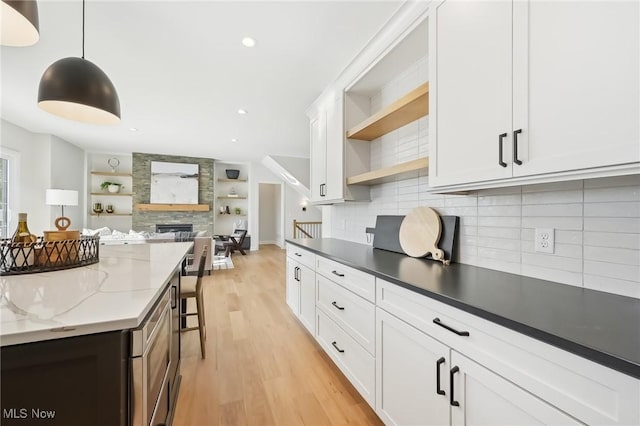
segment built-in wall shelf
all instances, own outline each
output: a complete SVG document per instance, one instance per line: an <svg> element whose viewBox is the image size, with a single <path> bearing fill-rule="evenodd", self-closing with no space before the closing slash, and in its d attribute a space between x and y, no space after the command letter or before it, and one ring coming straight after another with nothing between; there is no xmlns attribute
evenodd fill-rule
<svg viewBox="0 0 640 426"><path fill-rule="evenodd" d="M218 196L217 199L239 199L243 200L248 198L247 197L239 196L233 197L235 196Z"/></svg>
<svg viewBox="0 0 640 426"><path fill-rule="evenodd" d="M101 217L120 216L132 216L132 213L100 213L102 214L91 213L90 215L92 216Z"/></svg>
<svg viewBox="0 0 640 426"><path fill-rule="evenodd" d="M427 115L429 106L429 83L426 82L403 96L383 109L347 131L347 138L360 140L371 141L418 119Z"/></svg>
<svg viewBox="0 0 640 426"><path fill-rule="evenodd" d="M218 178L217 181L220 182L247 182L247 179L234 179Z"/></svg>
<svg viewBox="0 0 640 426"><path fill-rule="evenodd" d="M136 204L135 209L141 211L183 211L206 212L210 210L210 206L207 204L161 204L158 203L154 204Z"/></svg>
<svg viewBox="0 0 640 426"><path fill-rule="evenodd" d="M91 195L102 196L131 196L133 195L132 193L116 192L118 193L104 192L92 192Z"/></svg>
<svg viewBox="0 0 640 426"><path fill-rule="evenodd" d="M122 173L106 172L94 171L89 172L93 175L98 176L103 176L122 177L130 177L133 175L130 173Z"/></svg>
<svg viewBox="0 0 640 426"><path fill-rule="evenodd" d="M407 177L407 174L418 171L428 169L429 163L429 157L423 157L418 159L398 164L390 167L379 169L353 176L347 178L347 185L373 185L392 181L398 178Z"/></svg>

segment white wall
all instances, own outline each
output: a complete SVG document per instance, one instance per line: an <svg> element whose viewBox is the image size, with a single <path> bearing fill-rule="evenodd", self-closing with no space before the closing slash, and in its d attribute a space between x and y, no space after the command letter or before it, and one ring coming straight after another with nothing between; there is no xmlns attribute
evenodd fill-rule
<svg viewBox="0 0 640 426"><path fill-rule="evenodd" d="M376 215L406 215L413 207L430 206L440 214L460 216L460 232L457 251L459 262L589 288L640 298L640 175L477 191L469 195L436 195L429 193L427 175L416 178L372 186L370 203L346 203L323 208L323 223L330 224L324 235L366 243L365 228L375 226ZM428 154L428 116L371 142L371 167L378 168ZM427 59L424 58L400 76L389 83L371 100L374 108L384 106L427 79ZM535 227L554 227L556 242L554 254L535 253L533 247Z"/></svg>
<svg viewBox="0 0 640 426"><path fill-rule="evenodd" d="M4 120L0 120L0 145L19 153L20 161L19 167L18 198L17 203L18 211L12 212L12 223L17 223L17 212L24 212L28 214L28 225L31 232L38 235L42 235L44 230L49 230L53 225L50 214L50 207L45 205L45 190L50 187L51 166L50 157L50 136L32 133ZM79 167L83 171L83 162L80 162ZM14 232L10 228L9 235Z"/></svg>
<svg viewBox="0 0 640 426"><path fill-rule="evenodd" d="M293 238L293 222L294 220L306 222L322 221L322 211L316 206L309 205L308 199L300 194L295 190L291 186L287 185L286 190L286 197L285 204L286 208L284 228L284 234L286 239L290 239ZM306 211L302 210L303 205L306 205Z"/></svg>
<svg viewBox="0 0 640 426"><path fill-rule="evenodd" d="M50 188L62 189L78 191L78 206L65 206L65 216L71 220L71 224L69 229L82 229L85 216L84 212L85 202L85 188L84 190L85 179L84 158L85 154L83 150L76 146L55 136L50 136ZM50 215L50 222L52 225L56 218L61 215L61 207L52 205ZM47 229L56 229L52 226Z"/></svg>
<svg viewBox="0 0 640 426"><path fill-rule="evenodd" d="M273 184L259 183L259 244L276 244L279 239L279 232L281 235L280 205L280 185Z"/></svg>

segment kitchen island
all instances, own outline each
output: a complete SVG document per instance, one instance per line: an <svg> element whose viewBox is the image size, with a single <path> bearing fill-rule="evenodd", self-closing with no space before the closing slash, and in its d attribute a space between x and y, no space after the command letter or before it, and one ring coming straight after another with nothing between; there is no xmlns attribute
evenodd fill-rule
<svg viewBox="0 0 640 426"><path fill-rule="evenodd" d="M171 412L171 401L176 397L179 380L179 340L177 299L181 264L193 243L179 243L100 246L100 263L84 267L45 273L0 277L0 339L2 361L1 402L2 424L60 424L131 425L132 387L130 383L133 347L131 330L139 328L164 300L171 308L170 335L166 336L168 371L166 375L173 388L167 391L167 418Z"/></svg>

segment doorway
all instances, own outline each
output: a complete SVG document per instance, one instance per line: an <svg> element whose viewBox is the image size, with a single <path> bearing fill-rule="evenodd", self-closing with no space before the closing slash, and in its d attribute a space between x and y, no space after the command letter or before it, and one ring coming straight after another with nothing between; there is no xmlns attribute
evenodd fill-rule
<svg viewBox="0 0 640 426"><path fill-rule="evenodd" d="M282 183L259 183L258 209L259 213L259 244L274 244L282 247L283 241L282 216Z"/></svg>

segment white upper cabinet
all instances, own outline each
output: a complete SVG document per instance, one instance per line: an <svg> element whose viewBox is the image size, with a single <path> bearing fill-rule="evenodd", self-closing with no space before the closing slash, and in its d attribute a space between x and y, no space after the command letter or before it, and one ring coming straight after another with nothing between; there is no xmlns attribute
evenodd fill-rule
<svg viewBox="0 0 640 426"><path fill-rule="evenodd" d="M511 177L510 147L512 99L512 26L511 22L512 6L511 2L462 2L448 0L439 5L430 19L430 65L431 87L430 106L430 185L434 186ZM503 157L510 165L499 166L499 143L502 138Z"/></svg>
<svg viewBox="0 0 640 426"><path fill-rule="evenodd" d="M430 16L431 94L430 185L437 188L450 187L454 189L489 187L520 182L535 182L639 172L640 164L639 13L639 2L612 1L608 2L537 1L497 2L445 0L435 7Z"/></svg>

